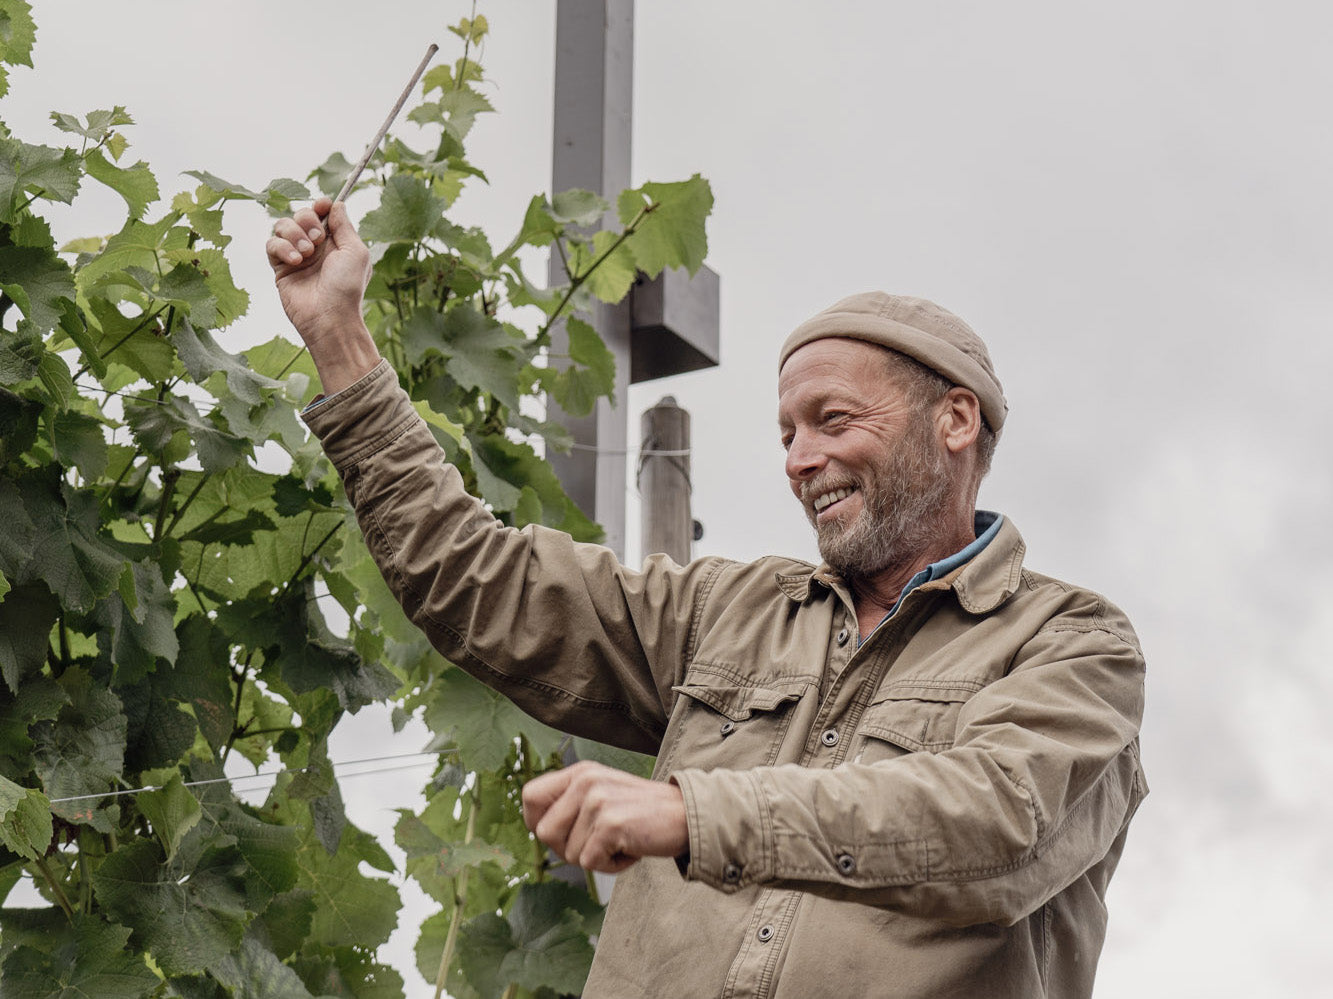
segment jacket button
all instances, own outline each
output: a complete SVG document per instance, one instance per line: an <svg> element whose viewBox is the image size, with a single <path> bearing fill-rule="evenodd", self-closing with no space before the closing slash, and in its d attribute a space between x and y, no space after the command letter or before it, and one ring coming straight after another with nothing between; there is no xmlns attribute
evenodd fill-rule
<svg viewBox="0 0 1333 999"><path fill-rule="evenodd" d="M723 881L729 884L735 884L741 879L742 870L740 866L734 863L728 862L723 869Z"/></svg>
<svg viewBox="0 0 1333 999"><path fill-rule="evenodd" d="M856 869L856 862L854 857L846 853L842 853L836 859L836 863L841 873L845 875L850 875L854 873Z"/></svg>
<svg viewBox="0 0 1333 999"><path fill-rule="evenodd" d="M771 925L765 925L757 931L757 939L761 942L767 942L772 939L775 933L775 928Z"/></svg>
<svg viewBox="0 0 1333 999"><path fill-rule="evenodd" d="M735 723L729 720L722 723L719 730L722 737L724 738L732 733L735 729Z"/></svg>
<svg viewBox="0 0 1333 999"><path fill-rule="evenodd" d="M839 732L835 729L831 728L821 733L821 742L828 747L833 747L837 745L839 741Z"/></svg>
<svg viewBox="0 0 1333 999"><path fill-rule="evenodd" d="M844 628L837 633L836 640L839 647L844 646L848 641L850 637L848 630Z"/></svg>

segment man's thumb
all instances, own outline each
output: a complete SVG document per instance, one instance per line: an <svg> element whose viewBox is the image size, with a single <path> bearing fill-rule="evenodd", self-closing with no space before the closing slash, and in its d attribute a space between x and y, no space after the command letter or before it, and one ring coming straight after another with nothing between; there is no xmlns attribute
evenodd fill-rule
<svg viewBox="0 0 1333 999"><path fill-rule="evenodd" d="M327 217L328 231L335 247L339 249L345 249L362 246L362 242L348 215L346 205L340 201L333 204Z"/></svg>

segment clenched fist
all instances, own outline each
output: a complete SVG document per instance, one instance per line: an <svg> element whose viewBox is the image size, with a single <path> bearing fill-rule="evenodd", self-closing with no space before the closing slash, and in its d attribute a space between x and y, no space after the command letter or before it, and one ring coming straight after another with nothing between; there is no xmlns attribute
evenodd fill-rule
<svg viewBox="0 0 1333 999"><path fill-rule="evenodd" d="M690 847L683 795L676 785L643 779L587 760L533 779L523 789L523 812L526 825L544 843L565 860L589 870L618 874L643 856L678 857Z"/></svg>
<svg viewBox="0 0 1333 999"><path fill-rule="evenodd" d="M362 296L371 272L370 255L347 215L345 205L326 198L317 199L312 206L276 223L265 247L285 312L308 348L319 372L324 392L330 395L354 382L378 364L379 354L362 318Z"/></svg>

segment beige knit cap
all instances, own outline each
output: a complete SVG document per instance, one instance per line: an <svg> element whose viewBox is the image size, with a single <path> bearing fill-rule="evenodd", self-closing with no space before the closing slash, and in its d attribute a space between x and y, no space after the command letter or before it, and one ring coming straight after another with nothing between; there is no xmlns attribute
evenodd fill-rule
<svg viewBox="0 0 1333 999"><path fill-rule="evenodd" d="M956 385L969 389L978 396L983 417L992 430L998 433L1004 423L1008 407L984 342L962 319L926 299L868 292L847 297L801 324L787 338L781 349L779 370L799 347L819 339L838 337L857 339L894 349L918 361Z"/></svg>

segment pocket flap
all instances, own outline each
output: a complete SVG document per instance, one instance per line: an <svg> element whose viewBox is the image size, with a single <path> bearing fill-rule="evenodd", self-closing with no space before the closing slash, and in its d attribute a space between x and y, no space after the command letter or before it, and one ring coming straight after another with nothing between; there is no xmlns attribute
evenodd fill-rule
<svg viewBox="0 0 1333 999"><path fill-rule="evenodd" d="M953 747L961 705L976 693L982 685L978 684L935 681L896 681L882 687L868 707L860 728L862 734L888 742L912 752L938 752Z"/></svg>
<svg viewBox="0 0 1333 999"><path fill-rule="evenodd" d="M710 674L697 674L692 671L686 675L684 684L673 686L673 691L706 705L733 721L745 721L755 712L770 712L788 702L797 700L814 682L808 679L782 680L769 680L751 685L745 685L729 679Z"/></svg>
<svg viewBox="0 0 1333 999"><path fill-rule="evenodd" d="M888 701L908 701L915 700L924 701L957 702L967 700L982 688L983 684L969 681L940 681L904 679L896 681L891 681L881 686L871 701L872 706Z"/></svg>

